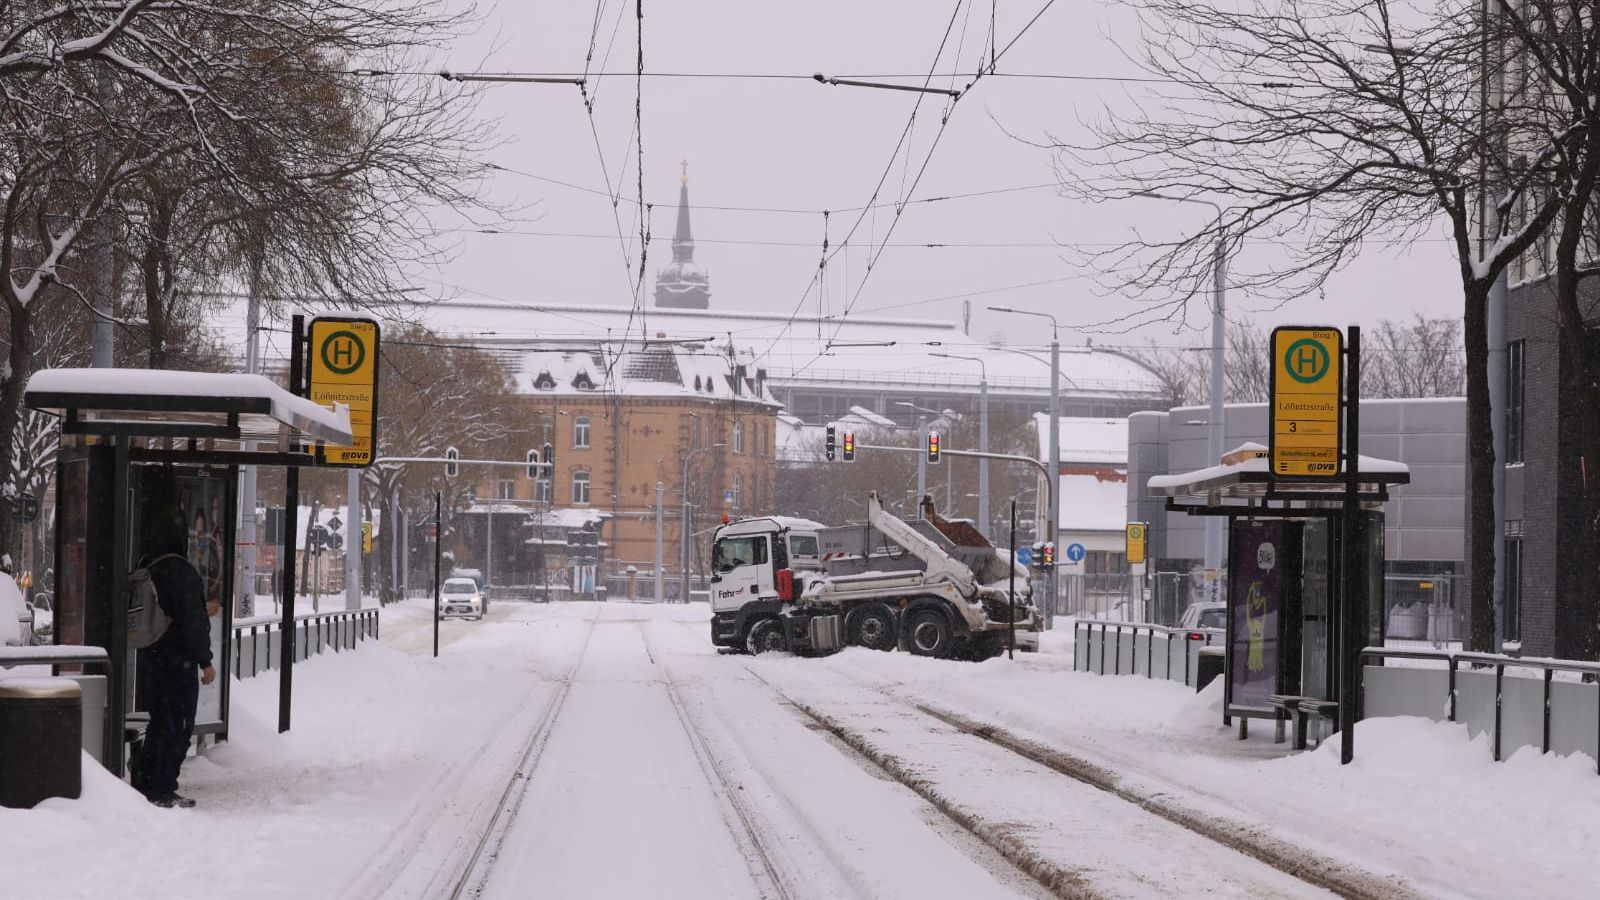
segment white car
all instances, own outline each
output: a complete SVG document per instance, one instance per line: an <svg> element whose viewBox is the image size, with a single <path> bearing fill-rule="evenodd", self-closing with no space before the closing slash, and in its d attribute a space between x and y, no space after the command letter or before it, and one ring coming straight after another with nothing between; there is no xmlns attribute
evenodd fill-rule
<svg viewBox="0 0 1600 900"><path fill-rule="evenodd" d="M456 617L482 619L485 611L484 599L475 580L465 577L453 577L444 581L441 590L440 618Z"/></svg>
<svg viewBox="0 0 1600 900"><path fill-rule="evenodd" d="M1227 621L1227 604L1215 602L1201 602L1192 604L1186 608L1179 621L1178 629L1225 629Z"/></svg>

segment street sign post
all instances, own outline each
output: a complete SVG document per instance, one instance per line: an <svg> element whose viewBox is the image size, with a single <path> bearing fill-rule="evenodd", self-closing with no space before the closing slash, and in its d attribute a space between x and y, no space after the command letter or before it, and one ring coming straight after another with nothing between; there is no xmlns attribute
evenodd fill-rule
<svg viewBox="0 0 1600 900"><path fill-rule="evenodd" d="M1086 548L1080 543L1070 543L1065 550L1065 555L1068 562L1074 564L1082 563L1086 555Z"/></svg>
<svg viewBox="0 0 1600 900"><path fill-rule="evenodd" d="M1343 335L1337 328L1281 326L1272 331L1271 420L1269 431L1269 471L1275 476L1316 477L1334 478L1339 475L1342 440L1341 393L1343 363Z"/></svg>
<svg viewBox="0 0 1600 900"><path fill-rule="evenodd" d="M325 447L319 451L320 460L326 465L364 467L373 461L376 442L378 391L379 328L375 320L319 316L310 323L309 399L321 405L342 403L348 406L354 442L349 448Z"/></svg>
<svg viewBox="0 0 1600 900"><path fill-rule="evenodd" d="M1033 554L1032 547L1019 547L1015 549L1015 559L1017 563L1026 567L1032 565L1033 561Z"/></svg>

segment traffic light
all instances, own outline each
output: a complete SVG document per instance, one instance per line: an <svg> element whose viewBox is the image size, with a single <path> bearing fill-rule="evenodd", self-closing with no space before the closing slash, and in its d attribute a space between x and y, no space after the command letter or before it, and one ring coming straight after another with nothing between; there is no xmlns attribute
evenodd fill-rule
<svg viewBox="0 0 1600 900"><path fill-rule="evenodd" d="M1053 542L1045 542L1043 546L1042 564L1047 567L1054 565L1055 559L1055 550Z"/></svg>
<svg viewBox="0 0 1600 900"><path fill-rule="evenodd" d="M855 436L853 432L845 432L843 436L842 455L844 461L849 462L854 461L856 452L856 447Z"/></svg>
<svg viewBox="0 0 1600 900"><path fill-rule="evenodd" d="M827 424L825 430L825 459L833 462L836 458L836 427L832 424Z"/></svg>
<svg viewBox="0 0 1600 900"><path fill-rule="evenodd" d="M553 444L549 442L544 442L541 457L544 470L544 478L547 480L552 480L555 473L554 465L555 461L555 456Z"/></svg>
<svg viewBox="0 0 1600 900"><path fill-rule="evenodd" d="M927 462L931 464L936 464L940 462L940 434L935 431L929 431L927 435Z"/></svg>
<svg viewBox="0 0 1600 900"><path fill-rule="evenodd" d="M1035 543L1031 546L1030 565L1034 568L1040 568L1044 565L1045 543Z"/></svg>
<svg viewBox="0 0 1600 900"><path fill-rule="evenodd" d="M534 449L529 449L526 454L527 470L527 477L531 479L538 479L542 471L542 466L540 460L539 452Z"/></svg>
<svg viewBox="0 0 1600 900"><path fill-rule="evenodd" d="M457 476L459 467L456 461L459 459L459 453L457 449L453 447L448 447L445 452L446 461L445 472L446 476L452 478Z"/></svg>

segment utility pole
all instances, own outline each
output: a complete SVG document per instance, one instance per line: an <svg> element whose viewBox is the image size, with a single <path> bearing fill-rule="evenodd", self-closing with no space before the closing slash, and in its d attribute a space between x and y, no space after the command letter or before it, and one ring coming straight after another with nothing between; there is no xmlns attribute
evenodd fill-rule
<svg viewBox="0 0 1600 900"><path fill-rule="evenodd" d="M1208 422L1208 466L1219 465L1224 451L1225 429L1225 356L1226 346L1225 317L1226 235L1222 229L1221 212L1218 208L1218 234L1213 263L1213 300L1210 357L1210 390ZM1218 516L1205 516L1205 569L1207 600L1213 602L1220 601L1221 574L1223 565L1224 519Z"/></svg>
<svg viewBox="0 0 1600 900"><path fill-rule="evenodd" d="M359 610L362 604L363 544L361 537L361 469L351 468L347 472L347 502L345 536L346 580L345 602L347 611Z"/></svg>
<svg viewBox="0 0 1600 900"><path fill-rule="evenodd" d="M665 488L662 482L658 481L656 486L654 560L654 599L657 604L664 602L663 564L664 560L663 553L664 505Z"/></svg>
<svg viewBox="0 0 1600 900"><path fill-rule="evenodd" d="M257 501L257 468L252 465L242 466L240 474L239 531L238 545L244 550L242 577L244 589L240 613L245 616L254 615L255 573L258 550L256 511ZM258 375L260 367L258 343L260 308L260 263L252 252L250 261L246 323L246 373ZM241 448L247 452L255 450L255 442L245 442Z"/></svg>
<svg viewBox="0 0 1600 900"><path fill-rule="evenodd" d="M486 506L486 549L484 574L485 578L484 590L486 595L491 592L492 580L493 546L493 520L494 508L498 498L498 487L491 489L491 496Z"/></svg>
<svg viewBox="0 0 1600 900"><path fill-rule="evenodd" d="M682 526L681 545L683 587L681 600L687 602L689 597L692 527L690 492L690 463L696 455L725 446L722 441L707 446L691 450L684 456L683 471L681 484L682 507Z"/></svg>
<svg viewBox="0 0 1600 900"><path fill-rule="evenodd" d="M990 310L1006 313L1046 318L1052 322L1052 334L1050 360L1050 371L1048 455L1050 507L1046 512L1046 535L1035 539L1055 542L1059 534L1060 457L1060 359L1059 326L1055 317L1051 314L991 305ZM1048 602L1043 605L1045 619L1047 627L1052 623L1058 585L1057 566L1051 565L1044 570Z"/></svg>
<svg viewBox="0 0 1600 900"><path fill-rule="evenodd" d="M112 204L107 202L94 224L92 251L93 256L92 341L91 365L96 368L109 368L114 366L114 335L113 274L114 264L111 213ZM98 98L106 117L111 119L115 102L115 88L109 76L102 72L98 79ZM108 178L111 165L112 148L109 141L103 138L97 142L95 152L97 172L101 178Z"/></svg>

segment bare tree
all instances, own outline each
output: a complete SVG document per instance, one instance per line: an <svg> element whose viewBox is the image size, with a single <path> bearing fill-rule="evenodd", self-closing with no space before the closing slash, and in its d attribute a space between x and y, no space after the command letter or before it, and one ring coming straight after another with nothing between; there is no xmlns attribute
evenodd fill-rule
<svg viewBox="0 0 1600 900"><path fill-rule="evenodd" d="M1404 244L1445 225L1461 283L1467 382L1471 541L1476 548L1493 545L1493 449L1488 390L1486 311L1489 291L1502 271L1546 232L1563 201L1540 189L1561 165L1544 112L1503 102L1490 134L1478 77L1489 37L1476 0L1451 0L1433 12L1378 0L1257 0L1223 4L1198 0L1138 0L1144 38L1134 55L1151 77L1166 85L1128 113L1103 113L1090 143L1057 145L1066 192L1099 200L1163 197L1215 201L1222 210L1210 223L1174 239L1137 239L1094 257L1108 284L1155 299L1138 318L1145 321L1182 316L1188 301L1208 287L1215 244L1222 241L1230 261L1230 286L1288 297L1316 295L1327 277L1373 241ZM1475 551L1471 560L1472 646L1489 649L1493 640L1493 555ZM1514 166L1506 165L1496 148L1508 134L1531 150ZM1476 207L1490 183L1496 186L1488 216Z"/></svg>
<svg viewBox="0 0 1600 900"><path fill-rule="evenodd" d="M1363 335L1362 396L1373 398L1461 397L1465 386L1465 364L1462 352L1461 323L1453 319L1427 319L1419 313L1408 324L1384 320Z"/></svg>
<svg viewBox="0 0 1600 900"><path fill-rule="evenodd" d="M472 97L436 79L353 75L361 65L398 68L450 34L463 12L435 0L397 0L381 4L271 0L239 6L184 0L90 4L16 0L0 9L0 295L8 313L10 365L0 386L0 429L14 434L20 421L23 374L33 353L34 305L50 291L61 290L86 306L83 239L96 226L117 230L137 261L151 362L165 366L169 323L184 316L177 299L244 267L270 295L309 294L364 306L391 300L405 283L409 265L436 257L431 210L472 206L485 126L474 121ZM14 469L11 441L0 441L0 474ZM9 504L0 504L0 544L10 532Z"/></svg>

